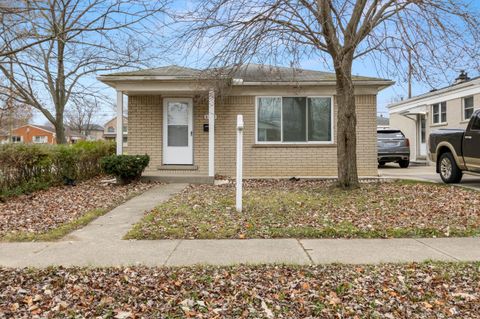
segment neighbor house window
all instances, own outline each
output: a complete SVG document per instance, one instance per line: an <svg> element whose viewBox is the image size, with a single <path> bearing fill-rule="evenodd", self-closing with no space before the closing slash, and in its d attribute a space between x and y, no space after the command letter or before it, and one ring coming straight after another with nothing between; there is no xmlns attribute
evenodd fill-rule
<svg viewBox="0 0 480 319"><path fill-rule="evenodd" d="M442 103L433 104L432 107L432 118L433 124L447 123L446 103L447 102L440 102Z"/></svg>
<svg viewBox="0 0 480 319"><path fill-rule="evenodd" d="M108 126L107 132L111 133L115 132L115 131L114 127L110 126L109 128Z"/></svg>
<svg viewBox="0 0 480 319"><path fill-rule="evenodd" d="M12 143L21 143L22 141L22 137L20 136L11 136L11 139Z"/></svg>
<svg viewBox="0 0 480 319"><path fill-rule="evenodd" d="M464 118L462 119L466 120L470 119L474 111L474 101L473 96L471 96L463 99L463 114Z"/></svg>
<svg viewBox="0 0 480 319"><path fill-rule="evenodd" d="M33 142L36 143L40 144L44 144L48 142L48 140L47 136L33 136Z"/></svg>
<svg viewBox="0 0 480 319"><path fill-rule="evenodd" d="M329 97L257 97L257 142L285 143L328 142L332 142L332 99Z"/></svg>

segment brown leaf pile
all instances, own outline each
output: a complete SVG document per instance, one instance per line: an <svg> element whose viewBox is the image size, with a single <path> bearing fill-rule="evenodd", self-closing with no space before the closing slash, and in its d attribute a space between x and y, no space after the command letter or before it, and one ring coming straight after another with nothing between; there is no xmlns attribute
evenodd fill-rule
<svg viewBox="0 0 480 319"><path fill-rule="evenodd" d="M430 318L480 318L480 271L478 263L431 263L427 264L389 264L373 266L334 265L318 266L258 266L171 268L109 268L105 269L51 268L42 270L24 269L0 269L0 318L191 318Z"/></svg>
<svg viewBox="0 0 480 319"><path fill-rule="evenodd" d="M0 203L0 237L13 232L26 232L35 233L44 232L57 227L60 225L71 221L94 209L108 208L119 202L123 201L133 194L145 191L155 184L138 182L127 185L114 185L102 183L100 177L80 183L76 186L64 186L54 187L27 195L11 198L4 203Z"/></svg>
<svg viewBox="0 0 480 319"><path fill-rule="evenodd" d="M164 238L260 238L283 237L310 238L333 237L397 237L470 236L480 234L480 192L465 189L457 187L423 183L403 182L376 182L362 183L361 188L351 191L345 191L337 188L329 181L302 180L297 182L282 180L245 181L244 192L244 209L242 213L235 212L235 188L233 183L217 186L206 185L192 186L160 206L132 230L127 237L132 238L157 239Z"/></svg>

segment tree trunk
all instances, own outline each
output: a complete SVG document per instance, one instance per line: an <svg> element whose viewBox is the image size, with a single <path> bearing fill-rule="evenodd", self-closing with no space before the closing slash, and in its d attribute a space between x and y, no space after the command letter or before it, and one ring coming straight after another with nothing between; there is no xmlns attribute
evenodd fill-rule
<svg viewBox="0 0 480 319"><path fill-rule="evenodd" d="M57 144L65 144L67 143L66 138L65 129L63 121L63 116L59 117L57 114L56 118L56 122L52 124L54 124L56 133L56 140Z"/></svg>
<svg viewBox="0 0 480 319"><path fill-rule="evenodd" d="M344 189L351 189L359 187L357 168L356 145L356 110L354 88L351 74L353 57L345 56L340 61L334 62L337 81L336 88L337 110L338 108L337 119L337 148L338 182L338 186Z"/></svg>

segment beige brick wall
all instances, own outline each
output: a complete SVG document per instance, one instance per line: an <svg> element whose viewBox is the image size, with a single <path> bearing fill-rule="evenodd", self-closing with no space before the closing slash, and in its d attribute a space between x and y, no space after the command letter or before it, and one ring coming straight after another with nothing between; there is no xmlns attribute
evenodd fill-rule
<svg viewBox="0 0 480 319"><path fill-rule="evenodd" d="M251 177L274 176L278 177L303 176L335 176L337 167L336 162L336 145L303 145L289 146L279 145L271 146L255 145L255 96L228 96L217 98L216 104L215 149L215 172L222 175L233 176L235 172L236 133L235 128L237 114L243 114L245 123L244 138L244 176ZM163 104L161 96L131 96L129 100L129 145L128 149L130 154L149 154L151 158L150 169L157 169L162 163L162 112ZM360 176L370 176L377 175L376 123L376 95L360 95L356 97L357 108L358 168ZM207 105L205 100L197 98L194 102L194 164L198 166L196 174L207 175L208 171L208 133L203 132L203 124L209 122L202 117L207 113ZM336 107L335 105L334 122L336 124ZM184 174L193 174L185 170Z"/></svg>

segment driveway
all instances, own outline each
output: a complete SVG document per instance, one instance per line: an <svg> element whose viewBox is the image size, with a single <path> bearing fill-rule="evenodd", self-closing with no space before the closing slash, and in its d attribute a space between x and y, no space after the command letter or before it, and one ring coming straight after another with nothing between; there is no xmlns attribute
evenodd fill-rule
<svg viewBox="0 0 480 319"><path fill-rule="evenodd" d="M435 171L435 166L421 166L413 165L408 168L401 168L396 164L390 163L385 165L385 167L379 169L379 175L382 177L388 177L405 179L409 179L429 181L435 182L442 183L440 176ZM480 176L476 176L467 174L464 174L461 183L458 185L462 186L475 189L480 190Z"/></svg>

